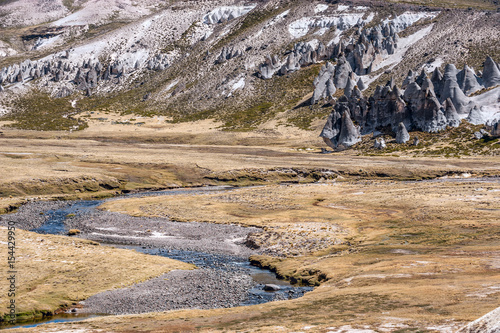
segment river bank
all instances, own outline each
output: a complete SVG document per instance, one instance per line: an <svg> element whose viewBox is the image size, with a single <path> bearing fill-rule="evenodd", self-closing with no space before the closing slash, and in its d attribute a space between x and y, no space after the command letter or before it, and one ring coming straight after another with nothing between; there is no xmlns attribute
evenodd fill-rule
<svg viewBox="0 0 500 333"><path fill-rule="evenodd" d="M261 232L259 228L248 228L235 225L172 222L165 218L154 218L134 217L114 212L109 212L96 209L104 200L90 200L88 201L69 201L29 202L20 207L17 212L0 217L0 223L4 225L8 221L20 229L27 229L39 233L38 237L42 242L45 234L54 234L65 235L72 233L83 239L100 243L111 249L120 247L124 250L134 250L149 255L162 256L194 264L200 269L193 270L176 270L160 276L122 288L115 288L87 297L85 301L71 299L73 306L67 306L67 312L110 314L129 314L190 308L198 309L226 308L241 305L257 304L279 299L290 299L302 296L306 292L313 289L306 287L292 287L286 282L277 280L272 273L250 266L248 256L259 253L245 246L248 234ZM163 196L214 191L210 188L206 189L177 190L136 194L130 196ZM263 291L265 283L282 285L272 292ZM263 282L262 275L267 275L266 282ZM65 271L73 276L75 272Z"/></svg>

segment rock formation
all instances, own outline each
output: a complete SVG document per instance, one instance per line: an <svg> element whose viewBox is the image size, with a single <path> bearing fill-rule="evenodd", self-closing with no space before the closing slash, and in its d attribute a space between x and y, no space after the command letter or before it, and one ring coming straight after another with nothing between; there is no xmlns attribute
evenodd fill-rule
<svg viewBox="0 0 500 333"><path fill-rule="evenodd" d="M487 119L485 111L466 96L464 92L472 92L482 88L479 84L481 78L474 73L473 69L466 66L459 72L454 65L447 65L443 76L437 68L432 74L430 79L423 70L416 78L414 73L410 71L404 81L405 90L400 90L391 79L385 86L378 86L370 98L364 98L358 88L354 86L353 72L347 77L343 76L346 72L331 64L324 67L315 81L316 88L311 103L316 103L325 96L327 82L337 78L337 73L341 73L336 82L341 83L345 79L344 95L337 102L332 113L339 113L334 117L337 123L327 122L325 130L320 136L326 135L330 140L340 133L340 124L338 120L345 110L360 127L360 134L367 134L381 128L388 127L399 137L397 141L406 142L407 130L418 130L426 132L439 132L449 127L459 127L461 119L467 115L467 121L473 124L485 124ZM495 63L490 59L487 66L494 67ZM345 63L340 59L341 66Z"/></svg>
<svg viewBox="0 0 500 333"><path fill-rule="evenodd" d="M348 147L353 145L360 141L361 141L361 136L359 130L359 128L354 125L351 119L349 111L345 111L342 115L341 122L341 128L340 133L338 139L338 146Z"/></svg>
<svg viewBox="0 0 500 333"><path fill-rule="evenodd" d="M500 85L500 70L498 65L492 58L488 56L484 64L483 77L482 77L485 88L493 87L499 85Z"/></svg>
<svg viewBox="0 0 500 333"><path fill-rule="evenodd" d="M398 128L396 134L396 142L399 144L405 143L410 140L410 136L404 124L405 123L400 122L398 125Z"/></svg>
<svg viewBox="0 0 500 333"><path fill-rule="evenodd" d="M374 144L374 148L377 149L385 149L387 147L386 144L385 140L383 138L377 139L379 138L375 139Z"/></svg>
<svg viewBox="0 0 500 333"><path fill-rule="evenodd" d="M344 89L347 84L348 77L353 73L357 75L365 75L371 73L373 64L385 57L394 53L399 39L397 32L392 23L387 23L372 28L362 29L359 25L358 38L347 44L341 41L337 44L327 47L322 43L315 40L308 42L300 42L295 44L293 50L289 51L286 59L280 61L276 55L271 65L268 57L264 63L260 65L258 73L261 78L268 79L275 75L284 75L322 60L332 60L338 62L333 77L333 81L337 89ZM280 70L275 69L279 64ZM362 90L366 87L358 87Z"/></svg>

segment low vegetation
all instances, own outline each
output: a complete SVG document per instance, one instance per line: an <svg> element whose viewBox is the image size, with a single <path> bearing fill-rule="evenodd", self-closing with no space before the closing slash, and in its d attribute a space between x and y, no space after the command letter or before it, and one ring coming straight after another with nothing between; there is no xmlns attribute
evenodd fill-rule
<svg viewBox="0 0 500 333"><path fill-rule="evenodd" d="M39 91L35 91L23 96L13 102L13 106L17 111L2 118L2 120L7 120L14 121L14 123L6 126L14 127L19 129L44 131L81 130L87 127L87 124L82 120L72 117L79 112L71 106L71 102L69 98L52 98Z"/></svg>

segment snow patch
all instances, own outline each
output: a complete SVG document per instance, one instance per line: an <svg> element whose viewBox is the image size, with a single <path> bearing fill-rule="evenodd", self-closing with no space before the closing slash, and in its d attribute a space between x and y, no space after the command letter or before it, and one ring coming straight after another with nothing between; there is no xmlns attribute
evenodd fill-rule
<svg viewBox="0 0 500 333"><path fill-rule="evenodd" d="M269 21L263 29L267 28L268 27L272 26L278 22L282 20L289 14L290 10L287 10L283 12L274 17L273 19ZM259 30L259 33L262 33L262 30Z"/></svg>
<svg viewBox="0 0 500 333"><path fill-rule="evenodd" d="M152 232L151 238L177 238L174 236L165 235L164 233L157 232L153 231L155 232Z"/></svg>
<svg viewBox="0 0 500 333"><path fill-rule="evenodd" d="M401 62L408 49L414 44L426 36L431 32L434 25L432 24L427 27L422 29L411 35L405 38L401 38L398 43L398 47L394 54L388 57L384 60L374 66L373 71L377 71L378 69L383 68L387 66L391 69Z"/></svg>
<svg viewBox="0 0 500 333"><path fill-rule="evenodd" d="M336 11L340 12L345 11L350 8L349 7L348 5L339 5Z"/></svg>
<svg viewBox="0 0 500 333"><path fill-rule="evenodd" d="M150 55L148 50L146 49L140 49L135 52L127 52L122 54L118 56L118 58L123 64L125 68L134 68L134 67L137 61L141 67L144 63L146 63Z"/></svg>
<svg viewBox="0 0 500 333"><path fill-rule="evenodd" d="M444 63L443 59L441 58L437 58L431 63L425 64L423 67L423 68L427 73L431 73L432 72L437 68L441 67Z"/></svg>
<svg viewBox="0 0 500 333"><path fill-rule="evenodd" d="M62 38L59 34L58 36L56 36L48 38L39 38L36 42L33 47L33 50L39 50L56 43L62 40Z"/></svg>
<svg viewBox="0 0 500 333"><path fill-rule="evenodd" d="M350 325L346 325L336 328L327 328L330 329L327 333L375 333L377 332L368 328L354 328Z"/></svg>

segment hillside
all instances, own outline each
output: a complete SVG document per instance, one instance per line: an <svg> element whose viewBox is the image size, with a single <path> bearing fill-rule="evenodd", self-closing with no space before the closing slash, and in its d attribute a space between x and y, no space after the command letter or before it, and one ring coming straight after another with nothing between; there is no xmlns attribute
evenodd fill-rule
<svg viewBox="0 0 500 333"><path fill-rule="evenodd" d="M254 130L271 121L280 125L311 129L311 120L325 119L332 110L327 101L312 95L322 64L338 64L340 55L348 55L357 85L361 84L363 94L368 97L375 91L375 87L390 80L401 86L410 69L418 75L423 67L430 74L436 67L444 71L445 64L453 64L460 69L466 64L473 70L481 70L488 54L495 61L500 61L498 4L479 0L471 4L441 1L430 7L417 3L351 1L344 2L273 1L247 3L231 1L116 2L109 6L97 1L52 1L40 11L25 13L19 8L27 8L29 1L5 2L0 8L1 22L0 61L0 112L8 115L18 128L44 130L77 130L86 128L85 119L76 120L72 115L86 111L109 111L146 116L159 115L172 122L214 119L221 122L220 128L226 130ZM335 99L342 96L345 85L341 83L336 92L329 95ZM499 108L493 96L494 106L488 117L495 118ZM368 41L360 49L360 42L369 32ZM497 97L500 93L497 88L493 93Z"/></svg>

